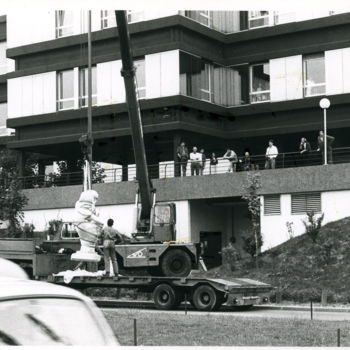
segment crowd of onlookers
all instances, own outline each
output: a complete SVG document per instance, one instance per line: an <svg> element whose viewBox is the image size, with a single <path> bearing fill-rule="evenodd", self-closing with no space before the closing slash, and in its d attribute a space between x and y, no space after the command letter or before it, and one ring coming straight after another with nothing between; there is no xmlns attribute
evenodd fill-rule
<svg viewBox="0 0 350 350"><path fill-rule="evenodd" d="M207 163L207 157L203 148L198 151L198 149L195 145L192 149L192 152L189 151L185 143L183 140L176 150L176 162L180 168L178 175L186 176L187 166L190 162L191 175L203 175L203 173ZM258 170L259 166L254 160L249 150L246 150L243 157L238 157L237 153L232 148L228 148L222 158L227 161L227 172L235 172L239 169L245 171L254 170ZM276 159L278 156L278 148L274 145L274 141L270 138L265 154L265 160L264 169L275 169L276 165ZM298 151L299 155L299 161L301 165L306 165L311 152L311 147L309 141L304 137L302 137L300 143ZM211 153L209 160L210 168L210 174L216 174L218 169L219 159L215 153ZM317 140L317 151L321 153L322 157L322 163L324 163L324 135L323 131L320 131ZM327 135L327 159L328 163L333 163L332 149L332 145L335 139L334 137Z"/></svg>

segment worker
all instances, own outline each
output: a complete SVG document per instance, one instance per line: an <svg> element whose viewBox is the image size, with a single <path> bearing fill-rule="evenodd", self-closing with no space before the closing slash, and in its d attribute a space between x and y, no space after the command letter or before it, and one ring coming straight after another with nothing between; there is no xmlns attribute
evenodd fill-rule
<svg viewBox="0 0 350 350"><path fill-rule="evenodd" d="M113 267L114 276L118 276L119 272L117 260L116 261L115 241L122 241L120 234L114 227L113 229L114 219L108 219L107 223L107 227L103 228L102 234L103 240L103 247L105 267L105 272L106 270L105 276L110 276L110 259Z"/></svg>

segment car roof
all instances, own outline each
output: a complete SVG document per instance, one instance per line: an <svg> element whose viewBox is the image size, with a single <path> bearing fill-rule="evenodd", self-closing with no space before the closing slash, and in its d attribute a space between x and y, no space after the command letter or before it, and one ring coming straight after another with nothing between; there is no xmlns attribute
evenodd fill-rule
<svg viewBox="0 0 350 350"><path fill-rule="evenodd" d="M48 283L44 282L22 279L7 277L0 277L0 298L6 299L10 298L31 297L52 297L77 298L86 301L87 298L79 292L69 288Z"/></svg>

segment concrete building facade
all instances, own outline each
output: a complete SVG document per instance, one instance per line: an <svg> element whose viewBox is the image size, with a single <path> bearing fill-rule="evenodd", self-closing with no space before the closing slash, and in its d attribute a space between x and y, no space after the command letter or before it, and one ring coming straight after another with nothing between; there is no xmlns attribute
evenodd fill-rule
<svg viewBox="0 0 350 350"><path fill-rule="evenodd" d="M259 168L262 176L261 200L261 223L265 250L304 232L303 220L308 212L325 213L324 223L350 215L344 204L349 199L350 183L346 164L350 159L348 135L350 128L350 13L330 11L311 12L243 11L179 11L150 9L128 12L139 96L143 122L148 163L153 165L152 176L161 201L174 201L178 206L178 240L205 241L204 235L220 241L221 247L231 242L241 246L243 236L250 230L247 206L241 198L247 173L213 174L208 159L203 177L172 178L178 174L174 162L177 147L182 139L189 146L204 148L208 156L214 151L220 158L230 146L240 156L248 149L255 157L255 169ZM36 12L34 25L27 14L10 13L1 18L6 30L6 51L7 59L15 61L14 68L0 77L0 101L7 101L7 127L15 129L17 135L7 142L6 146L19 152L19 171L23 173L23 165L28 154L37 154L44 166L60 160L74 161L82 156L78 138L86 131L87 61L87 11L44 11ZM136 175L123 81L120 75L121 64L117 30L113 11L92 11L93 115L94 161L115 164L115 175L108 177L108 183L96 185L101 194L101 213L103 217L125 218L131 213L136 187L132 181ZM42 229L48 220L59 216L65 220L72 220L73 204L82 188L78 186L25 190L30 200L25 210L25 220ZM335 137L334 163L323 167L320 154L316 152L318 131L324 126L319 101L325 95L331 100L331 107L328 111L328 132ZM276 170L264 170L266 143L272 137L280 152ZM314 152L308 160L301 163L298 155L301 136L308 139ZM130 233L130 221L119 220L121 230ZM218 173L225 173L228 165L220 159Z"/></svg>

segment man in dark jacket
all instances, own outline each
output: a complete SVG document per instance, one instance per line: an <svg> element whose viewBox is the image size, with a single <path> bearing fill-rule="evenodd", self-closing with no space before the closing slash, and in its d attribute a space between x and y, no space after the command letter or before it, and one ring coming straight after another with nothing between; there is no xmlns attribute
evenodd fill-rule
<svg viewBox="0 0 350 350"><path fill-rule="evenodd" d="M188 149L185 144L185 142L181 142L181 143L177 148L177 163L181 165L182 172L182 176L186 176L187 162L188 164L189 154Z"/></svg>
<svg viewBox="0 0 350 350"><path fill-rule="evenodd" d="M335 138L329 135L327 135L327 162L328 164L332 164L333 162L332 145L335 139ZM320 151L322 156L323 164L325 164L324 144L324 135L323 131L319 131L318 142L318 147L317 151Z"/></svg>
<svg viewBox="0 0 350 350"><path fill-rule="evenodd" d="M303 165L307 165L310 152L311 152L311 148L310 144L305 137L302 137L301 140L299 148L300 154L300 164Z"/></svg>

